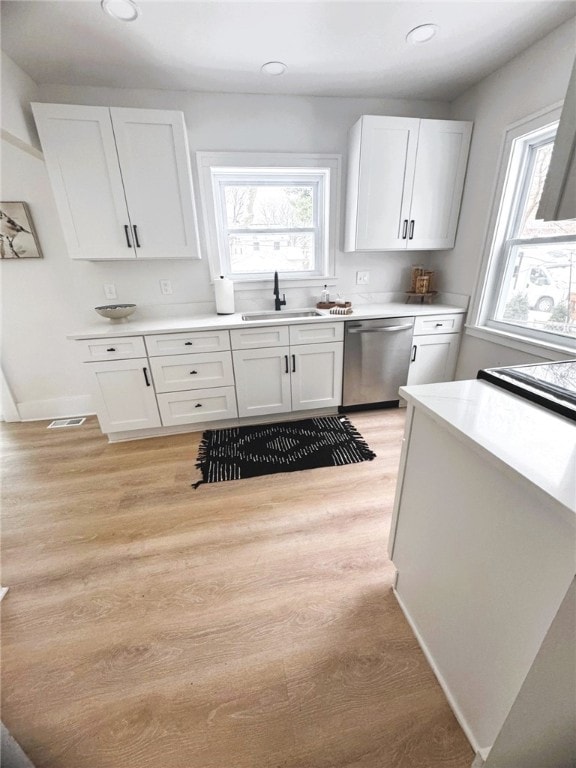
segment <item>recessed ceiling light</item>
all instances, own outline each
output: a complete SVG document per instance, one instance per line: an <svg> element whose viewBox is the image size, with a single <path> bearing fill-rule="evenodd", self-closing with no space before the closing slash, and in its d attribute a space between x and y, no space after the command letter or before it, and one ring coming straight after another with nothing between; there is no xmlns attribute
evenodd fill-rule
<svg viewBox="0 0 576 768"><path fill-rule="evenodd" d="M409 32L406 37L406 41L413 44L417 44L427 42L433 38L437 34L439 27L434 24L424 24L416 27Z"/></svg>
<svg viewBox="0 0 576 768"><path fill-rule="evenodd" d="M287 67L284 63L277 61L266 62L261 68L261 71L266 74L273 76L277 76L281 75L286 71Z"/></svg>
<svg viewBox="0 0 576 768"><path fill-rule="evenodd" d="M140 13L140 9L133 0L101 0L101 7L105 12L116 20L125 21L133 21L137 19Z"/></svg>

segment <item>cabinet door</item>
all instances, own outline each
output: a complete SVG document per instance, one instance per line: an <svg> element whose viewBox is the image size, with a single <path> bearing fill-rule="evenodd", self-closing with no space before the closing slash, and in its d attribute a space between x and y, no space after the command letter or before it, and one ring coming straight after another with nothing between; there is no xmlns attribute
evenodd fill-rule
<svg viewBox="0 0 576 768"><path fill-rule="evenodd" d="M339 406L342 401L343 343L339 342L320 344L290 346L290 360L292 395L292 411Z"/></svg>
<svg viewBox="0 0 576 768"><path fill-rule="evenodd" d="M99 107L36 103L32 105L47 168L69 254L72 258L103 259L134 258L129 217L117 155L109 108Z"/></svg>
<svg viewBox="0 0 576 768"><path fill-rule="evenodd" d="M111 112L118 153L134 234L137 256L146 258L179 257L200 258L197 235L196 214L193 197L189 152L184 120L182 113L173 111L112 108Z"/></svg>
<svg viewBox="0 0 576 768"><path fill-rule="evenodd" d="M238 406L238 413L239 417L263 415L286 412L291 411L291 397L289 355L289 347L277 347L275 348L236 350L233 354L234 368Z"/></svg>
<svg viewBox="0 0 576 768"><path fill-rule="evenodd" d="M407 232L410 206L411 186L414 170L420 120L412 118L365 116L361 119L361 133L359 137L359 148L354 152L353 137L351 141L348 195L354 199L348 202L347 229L353 227L353 234L347 231L346 250L361 250L405 249L407 245ZM348 219L353 206L352 221ZM357 167L353 166L357 159Z"/></svg>
<svg viewBox="0 0 576 768"><path fill-rule="evenodd" d="M411 385L441 382L453 380L455 372L460 334L434 334L432 335L415 336L413 340L412 357L408 374L407 384Z"/></svg>
<svg viewBox="0 0 576 768"><path fill-rule="evenodd" d="M91 372L93 384L93 392L97 414L102 432L107 433L152 428L161 426L160 416L146 358L128 360L87 364Z"/></svg>
<svg viewBox="0 0 576 768"><path fill-rule="evenodd" d="M437 249L452 248L454 244L472 129L472 123L468 122L439 120L421 120L410 213L408 249Z"/></svg>

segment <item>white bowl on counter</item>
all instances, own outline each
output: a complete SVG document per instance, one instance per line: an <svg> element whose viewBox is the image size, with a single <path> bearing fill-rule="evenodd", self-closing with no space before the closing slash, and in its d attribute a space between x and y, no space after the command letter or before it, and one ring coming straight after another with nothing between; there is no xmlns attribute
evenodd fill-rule
<svg viewBox="0 0 576 768"><path fill-rule="evenodd" d="M116 303L118 304L105 305L94 308L97 313L106 318L113 320L119 320L124 319L133 314L136 309L136 304Z"/></svg>

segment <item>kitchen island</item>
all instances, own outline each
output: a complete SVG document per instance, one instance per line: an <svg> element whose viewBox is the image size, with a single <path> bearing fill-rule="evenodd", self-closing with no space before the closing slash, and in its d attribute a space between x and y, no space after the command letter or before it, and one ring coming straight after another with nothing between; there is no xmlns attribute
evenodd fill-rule
<svg viewBox="0 0 576 768"><path fill-rule="evenodd" d="M477 755L475 765L490 768L564 768L576 764L574 737L575 703L574 625L576 537L576 423L484 381L466 381L401 388L409 407L390 541L390 555L397 569L396 596Z"/></svg>

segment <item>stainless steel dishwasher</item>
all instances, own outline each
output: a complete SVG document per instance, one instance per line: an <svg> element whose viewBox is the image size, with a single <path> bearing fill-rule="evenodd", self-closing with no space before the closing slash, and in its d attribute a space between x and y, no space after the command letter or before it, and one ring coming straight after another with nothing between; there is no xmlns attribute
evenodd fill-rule
<svg viewBox="0 0 576 768"><path fill-rule="evenodd" d="M344 355L343 404L341 409L394 406L399 404L398 388L406 384L410 362L414 320L412 316L360 321L345 321Z"/></svg>

